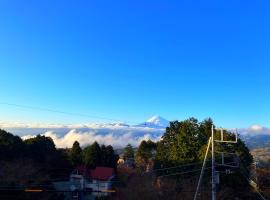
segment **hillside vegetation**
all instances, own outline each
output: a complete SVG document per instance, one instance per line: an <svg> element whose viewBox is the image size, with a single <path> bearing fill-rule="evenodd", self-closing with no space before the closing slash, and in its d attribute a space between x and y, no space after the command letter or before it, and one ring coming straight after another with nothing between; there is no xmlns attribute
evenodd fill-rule
<svg viewBox="0 0 270 200"><path fill-rule="evenodd" d="M117 165L118 155L116 155L112 146L100 145L96 142L86 147L81 148L79 143L75 141L71 149L57 149L52 139L41 135L24 141L19 137L0 129L0 186L19 187L23 188L43 184L49 185L55 179L59 179L68 178L71 171L75 166L83 164L91 168L98 166L103 166L112 167L118 170L118 176L119 184L116 185L116 194L110 198L127 200L132 199L193 199L208 140L211 134L211 128L214 124L210 118L200 122L196 118L191 118L183 121L174 121L170 123L160 141L156 142L143 140L135 152L133 147L129 144L124 150L124 159L131 161L135 160L135 168L130 167L117 169ZM217 194L218 200L258 199L258 195L249 185L247 178L251 177L252 173L252 166L253 158L244 142L240 138L236 144L227 145L223 144L216 144L216 157L217 163L220 159L218 152L229 152L235 154L239 162L239 167L232 169L228 172L228 168L216 166L216 170L220 172L220 182L217 188ZM200 194L200 199L209 199L211 190L210 179L211 179L210 162L207 161ZM23 200L28 199L64 199L58 195L46 194L38 197L24 193L10 197L7 194L0 192L0 199L19 199ZM266 169L260 172L259 185L267 195L269 179L263 177L270 172ZM234 135L226 130L224 133L224 139L229 140L234 140ZM215 130L214 135L215 139L220 139L220 133Z"/></svg>

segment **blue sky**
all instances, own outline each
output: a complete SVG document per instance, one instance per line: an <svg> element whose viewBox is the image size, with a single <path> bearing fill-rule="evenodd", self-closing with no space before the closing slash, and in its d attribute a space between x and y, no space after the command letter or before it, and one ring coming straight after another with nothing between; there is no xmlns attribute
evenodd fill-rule
<svg viewBox="0 0 270 200"><path fill-rule="evenodd" d="M24 105L48 108L68 112L79 113L129 121L140 122L153 115L160 115L170 120L186 118L192 116L202 119L212 117L218 125L232 127L245 127L255 123L270 127L270 88L270 56L270 5L269 1L232 0L220 1L101 1L57 1L53 0L39 1L24 1L2 0L0 6L0 102L5 102ZM11 122L68 123L82 123L98 120L84 117L59 114L43 111L19 108L0 104L0 121Z"/></svg>

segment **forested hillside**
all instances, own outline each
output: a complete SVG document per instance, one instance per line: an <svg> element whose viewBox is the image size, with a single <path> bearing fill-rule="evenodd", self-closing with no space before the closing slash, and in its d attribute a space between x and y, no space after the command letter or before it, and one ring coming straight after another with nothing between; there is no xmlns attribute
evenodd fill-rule
<svg viewBox="0 0 270 200"><path fill-rule="evenodd" d="M39 135L33 138L23 140L19 137L0 129L0 186L3 187L19 188L24 189L41 185L49 185L54 179L68 179L70 173L77 165L84 165L93 169L97 166L104 166L111 167L118 171L117 183L115 187L117 193L109 198L116 199L138 199L138 197L143 197L143 199L193 199L206 150L208 141L211 134L211 129L214 125L212 119L207 119L201 122L194 118L190 118L183 121L174 121L170 123L160 141L155 142L151 141L142 141L140 145L134 149L129 143L123 151L124 155L123 160L130 162L134 159L134 165L117 166L118 157L111 146L100 145L96 142L89 146L83 147L75 140L71 149L57 149L51 138ZM219 173L219 183L217 189L217 194L218 200L233 199L258 199L257 193L250 187L248 179L254 175L253 158L244 142L239 138L237 143L228 145L217 142L215 156L217 164L221 158L219 152L228 152L237 158L238 167L232 168L217 165L216 169ZM211 194L211 187L210 182L211 176L210 153L206 162L206 166L200 190L200 199L209 199ZM32 195L21 191L19 196L13 193L12 199L37 199L36 193ZM260 188L264 189L267 196L267 189L269 182L268 178L257 176ZM39 194L38 199L63 199L64 197L55 193L51 194ZM225 140L234 140L235 135L225 130L223 136ZM220 139L220 132L214 128L214 139ZM10 194L1 192L0 197L6 198L10 198ZM261 171L257 171L259 175L268 173L267 168ZM231 158L228 158L228 162L231 162Z"/></svg>

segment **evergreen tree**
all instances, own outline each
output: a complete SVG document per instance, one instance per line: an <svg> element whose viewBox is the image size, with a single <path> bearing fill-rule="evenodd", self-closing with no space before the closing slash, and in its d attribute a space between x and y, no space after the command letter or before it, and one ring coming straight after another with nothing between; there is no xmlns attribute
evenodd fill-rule
<svg viewBox="0 0 270 200"><path fill-rule="evenodd" d="M107 156L106 150L106 146L104 144L102 145L101 146L101 165L103 166L107 166L108 165Z"/></svg>
<svg viewBox="0 0 270 200"><path fill-rule="evenodd" d="M213 122L210 118L200 122L195 118L191 118L183 121L177 121L171 122L165 133L162 138L157 144L156 167L174 166L180 164L194 162L202 160L205 154L208 139L211 135L211 131ZM252 157L248 149L241 139L238 139L238 143L234 145L228 145L220 144L216 145L216 151L225 152L235 152L240 159L243 165L248 168L252 161ZM224 131L224 140L234 140L236 136L228 131ZM214 135L214 139L220 139L220 133L215 130Z"/></svg>
<svg viewBox="0 0 270 200"><path fill-rule="evenodd" d="M131 144L128 144L124 149L124 159L133 159L134 157L134 152L133 148Z"/></svg>
<svg viewBox="0 0 270 200"><path fill-rule="evenodd" d="M158 159L163 160L168 160L172 164L179 164L185 162L192 162L198 159L198 153L202 143L200 140L200 133L198 120L194 118L189 119L181 122L175 121L170 123L170 126L166 128L166 132L162 138L162 140L158 145L158 150L157 155Z"/></svg>
<svg viewBox="0 0 270 200"><path fill-rule="evenodd" d="M11 159L15 158L16 157L24 156L26 153L25 145L20 137L12 135L12 134L0 129L0 160Z"/></svg>
<svg viewBox="0 0 270 200"><path fill-rule="evenodd" d="M31 157L33 159L40 162L51 162L56 159L55 158L57 153L57 150L53 141L50 137L43 136L39 135L36 136L36 137L28 139L24 141L27 146L27 149L28 153Z"/></svg>
<svg viewBox="0 0 270 200"><path fill-rule="evenodd" d="M83 160L84 164L85 164L90 167L93 168L102 164L101 161L101 149L98 143L96 142L93 143L93 144L87 147L83 150Z"/></svg>
<svg viewBox="0 0 270 200"><path fill-rule="evenodd" d="M139 167L145 170L150 161L151 162L152 161L154 160L150 160L154 158L156 150L156 144L150 140L146 141L142 141L138 148L135 158L136 164Z"/></svg>
<svg viewBox="0 0 270 200"><path fill-rule="evenodd" d="M117 167L118 155L115 155L115 153L113 147L111 145L107 146L103 145L101 146L102 158L102 165L106 167L110 167L115 168Z"/></svg>
<svg viewBox="0 0 270 200"><path fill-rule="evenodd" d="M117 162L119 158L120 157L116 154L115 153L113 147L110 145L106 147L106 151L108 163L108 166L113 168L116 169L117 169Z"/></svg>
<svg viewBox="0 0 270 200"><path fill-rule="evenodd" d="M73 145L70 151L70 159L73 166L76 166L82 164L82 150L78 141L75 141L73 144Z"/></svg>

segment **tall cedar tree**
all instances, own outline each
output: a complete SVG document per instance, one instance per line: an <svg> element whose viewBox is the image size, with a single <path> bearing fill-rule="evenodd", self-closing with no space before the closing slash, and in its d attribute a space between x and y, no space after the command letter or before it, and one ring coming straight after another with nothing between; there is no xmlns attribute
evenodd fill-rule
<svg viewBox="0 0 270 200"><path fill-rule="evenodd" d="M156 144L150 140L147 141L143 140L140 144L137 151L135 156L136 166L137 166L145 170L150 161L154 158L156 150Z"/></svg>
<svg viewBox="0 0 270 200"><path fill-rule="evenodd" d="M116 156L113 148L111 145L107 146L103 145L101 146L102 160L102 166L115 168L115 170L117 166L118 156L117 154Z"/></svg>
<svg viewBox="0 0 270 200"><path fill-rule="evenodd" d="M124 149L124 159L134 159L134 152L133 148L131 144L128 144Z"/></svg>
<svg viewBox="0 0 270 200"><path fill-rule="evenodd" d="M94 167L99 166L103 163L101 161L102 156L101 149L98 143L96 142L95 142L91 145L86 147L83 151L83 161L87 166L91 168L96 168Z"/></svg>
<svg viewBox="0 0 270 200"><path fill-rule="evenodd" d="M78 141L75 141L73 144L73 145L70 151L70 159L73 166L76 166L82 164L82 150Z"/></svg>

